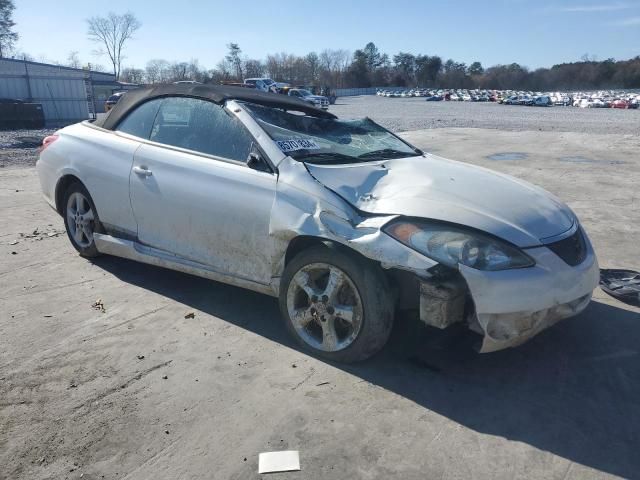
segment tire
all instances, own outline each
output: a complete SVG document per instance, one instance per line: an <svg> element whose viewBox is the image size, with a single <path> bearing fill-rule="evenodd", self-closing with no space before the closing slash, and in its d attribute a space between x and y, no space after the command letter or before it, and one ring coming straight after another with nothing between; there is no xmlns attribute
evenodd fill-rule
<svg viewBox="0 0 640 480"><path fill-rule="evenodd" d="M69 185L63 197L63 215L65 227L69 240L81 256L89 258L96 257L100 255L95 245L93 233L99 233L103 231L102 227L99 220L96 208L90 195L84 186L78 182L74 182Z"/></svg>
<svg viewBox="0 0 640 480"><path fill-rule="evenodd" d="M381 350L388 340L393 325L394 309L389 286L381 270L372 263L334 247L317 246L303 251L293 258L286 267L280 285L279 305L287 328L301 346L315 355L328 360L347 363L365 360Z"/></svg>

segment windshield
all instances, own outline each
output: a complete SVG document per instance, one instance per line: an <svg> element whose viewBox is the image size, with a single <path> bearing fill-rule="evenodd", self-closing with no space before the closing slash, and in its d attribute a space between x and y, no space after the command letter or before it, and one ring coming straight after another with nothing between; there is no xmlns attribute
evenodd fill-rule
<svg viewBox="0 0 640 480"><path fill-rule="evenodd" d="M408 157L420 155L423 153L412 147L382 127L367 118L358 120L343 120L311 117L286 112L282 110L244 103L244 105L260 125L283 152L295 159L311 163L328 164L356 163L369 161Z"/></svg>
<svg viewBox="0 0 640 480"><path fill-rule="evenodd" d="M297 91L303 96L308 96L313 94L309 91L304 89L298 89Z"/></svg>

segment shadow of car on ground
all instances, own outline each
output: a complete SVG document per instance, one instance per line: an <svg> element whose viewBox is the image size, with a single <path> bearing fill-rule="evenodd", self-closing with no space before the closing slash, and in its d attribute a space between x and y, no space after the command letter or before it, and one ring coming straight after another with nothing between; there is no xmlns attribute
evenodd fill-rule
<svg viewBox="0 0 640 480"><path fill-rule="evenodd" d="M466 330L441 331L424 327L416 322L397 320L389 343L381 353L364 363L348 365L332 364L346 372L411 400L422 407L431 410L475 431L525 443L582 465L627 478L639 478L640 466L640 314L595 301L580 315L558 324L519 348L484 355L476 354L469 345L478 338ZM276 299L249 291L184 274L113 257L99 257L94 263L127 283L155 292L294 349L299 347L289 336L281 319Z"/></svg>

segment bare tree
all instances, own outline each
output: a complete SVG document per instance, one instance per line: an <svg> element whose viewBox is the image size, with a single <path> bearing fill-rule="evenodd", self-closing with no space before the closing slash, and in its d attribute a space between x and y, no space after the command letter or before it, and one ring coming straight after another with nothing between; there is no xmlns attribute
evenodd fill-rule
<svg viewBox="0 0 640 480"><path fill-rule="evenodd" d="M13 49L14 44L18 39L18 34L12 30L15 25L12 16L15 8L13 0L0 0L0 58L7 56Z"/></svg>
<svg viewBox="0 0 640 480"><path fill-rule="evenodd" d="M312 84L318 80L320 69L320 61L318 56L315 52L311 52L305 56L304 59L307 71L306 73L309 79Z"/></svg>
<svg viewBox="0 0 640 480"><path fill-rule="evenodd" d="M96 16L87 20L88 26L88 36L90 40L100 44L103 49L100 53L107 54L113 66L113 71L117 80L120 75L121 63L124 58L123 52L126 42L131 39L136 31L140 28L141 24L135 16L130 12L120 15L111 12L105 17Z"/></svg>
<svg viewBox="0 0 640 480"><path fill-rule="evenodd" d="M144 82L145 70L131 67L129 68L123 68L121 74L121 81L128 83L139 84L143 84Z"/></svg>
<svg viewBox="0 0 640 480"><path fill-rule="evenodd" d="M148 62L145 69L145 74L147 83L152 84L160 83L164 83L168 81L169 73L168 75L169 64L166 60L160 59L153 59Z"/></svg>
<svg viewBox="0 0 640 480"><path fill-rule="evenodd" d="M324 83L336 87L340 87L343 82L344 73L348 67L351 61L351 55L349 51L342 49L337 50L325 49L319 54L320 74L320 80Z"/></svg>
<svg viewBox="0 0 640 480"><path fill-rule="evenodd" d="M197 59L193 58L187 63L187 77L191 80L197 81L204 84L205 78L205 72L201 68Z"/></svg>
<svg viewBox="0 0 640 480"><path fill-rule="evenodd" d="M71 51L67 57L66 66L73 68L79 69L82 68L82 63L79 57L79 52L77 51Z"/></svg>
<svg viewBox="0 0 640 480"><path fill-rule="evenodd" d="M215 76L218 81L227 81L232 77L231 71L232 67L226 59L223 59L218 63L216 68L217 72Z"/></svg>
<svg viewBox="0 0 640 480"><path fill-rule="evenodd" d="M234 43L230 43L226 45L228 49L228 53L225 57L225 60L230 64L235 71L235 79L240 82L243 81L243 63L241 57L242 51L238 44Z"/></svg>
<svg viewBox="0 0 640 480"><path fill-rule="evenodd" d="M171 75L171 81L180 81L189 80L188 75L188 68L189 66L187 62L173 62L169 67L170 77Z"/></svg>
<svg viewBox="0 0 640 480"><path fill-rule="evenodd" d="M246 77L249 78L261 77L263 75L264 67L263 63L259 60L255 59L244 59L244 71Z"/></svg>
<svg viewBox="0 0 640 480"><path fill-rule="evenodd" d="M35 61L35 58L30 54L26 52L17 52L16 54L15 52L14 58L25 61Z"/></svg>

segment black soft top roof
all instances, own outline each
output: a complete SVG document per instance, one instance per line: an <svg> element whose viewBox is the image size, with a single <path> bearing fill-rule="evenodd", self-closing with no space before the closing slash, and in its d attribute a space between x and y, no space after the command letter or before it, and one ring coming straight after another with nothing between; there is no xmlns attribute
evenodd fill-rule
<svg viewBox="0 0 640 480"><path fill-rule="evenodd" d="M248 88L219 85L175 84L161 85L132 90L127 92L109 112L106 116L94 122L95 125L111 130L133 109L148 100L161 97L174 96L180 96L206 99L221 104L228 100L240 100L269 107L302 112L308 115L321 118L337 118L335 115L315 107L299 99L279 94L263 92Z"/></svg>

